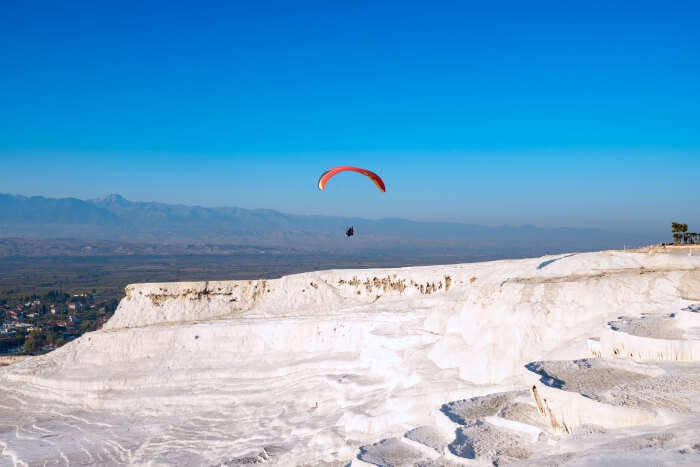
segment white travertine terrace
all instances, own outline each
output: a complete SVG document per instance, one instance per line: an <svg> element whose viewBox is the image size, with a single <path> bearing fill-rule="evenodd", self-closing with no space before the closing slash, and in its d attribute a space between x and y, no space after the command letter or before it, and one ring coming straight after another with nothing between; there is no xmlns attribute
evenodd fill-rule
<svg viewBox="0 0 700 467"><path fill-rule="evenodd" d="M362 465L531 463L566 452L579 459L632 459L649 445L630 441L648 433L661 435L651 458L673 463L700 460L700 447L690 442L700 431L691 405L700 399L700 385L695 393L697 311L692 308L700 299L700 256L611 251L469 264L391 269L335 270L299 274L273 280L229 281L130 285L113 318L99 332L89 333L53 352L0 368L0 464L185 465ZM653 335L642 319L670 319L664 339ZM589 344L601 361L571 365L548 362L590 357ZM524 366L539 361L536 374ZM644 330L645 336L629 334L626 330ZM666 387L674 387L676 396L665 394Z"/></svg>

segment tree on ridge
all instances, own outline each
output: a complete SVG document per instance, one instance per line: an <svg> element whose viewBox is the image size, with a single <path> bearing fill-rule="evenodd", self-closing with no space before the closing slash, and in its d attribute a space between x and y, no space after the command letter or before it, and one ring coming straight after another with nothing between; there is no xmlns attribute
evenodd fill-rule
<svg viewBox="0 0 700 467"><path fill-rule="evenodd" d="M686 233L688 228L687 224L678 223L673 221L671 225L671 229L673 236L675 244L680 244L683 242L687 241L687 237Z"/></svg>

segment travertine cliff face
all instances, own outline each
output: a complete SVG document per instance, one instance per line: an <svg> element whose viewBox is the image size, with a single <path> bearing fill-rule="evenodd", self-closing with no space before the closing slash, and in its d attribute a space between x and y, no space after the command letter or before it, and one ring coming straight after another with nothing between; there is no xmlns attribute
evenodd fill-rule
<svg viewBox="0 0 700 467"><path fill-rule="evenodd" d="M636 343L649 336L622 335L618 317L679 311L700 300L700 257L624 252L603 252L486 263L378 270L333 270L294 275L275 280L227 281L132 285L104 330L89 334L49 354L0 369L0 393L17 404L0 406L0 460L33 465L58 459L69 463L120 464L242 465L255 462L283 465L328 462L387 465L428 459L436 465L530 459L546 454L561 435L613 412L624 424L599 423L607 429L659 423L654 407L604 406L605 402L535 381L557 365L526 366L532 362L590 357L587 338L595 354L615 357L617 348L633 348L631 358L644 359L660 353L695 361L694 315L682 315L683 343ZM490 406L484 413L464 407ZM484 395L506 391L502 397Z"/></svg>

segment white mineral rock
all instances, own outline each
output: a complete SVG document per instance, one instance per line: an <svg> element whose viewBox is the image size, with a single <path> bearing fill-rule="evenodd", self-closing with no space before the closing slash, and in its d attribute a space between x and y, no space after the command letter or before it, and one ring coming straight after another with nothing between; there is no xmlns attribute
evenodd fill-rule
<svg viewBox="0 0 700 467"><path fill-rule="evenodd" d="M87 334L49 354L0 368L0 465L84 464L89 465L243 465L260 462L270 465L359 465L383 459L421 459L431 465L520 461L549 453L560 435L546 431L548 414L532 426L523 424L538 416L534 402L511 401L502 414L487 414L490 419L473 422L451 420L442 408L446 403L501 391L529 389L532 378L523 365L538 360L589 357L588 338L600 336L597 353L610 356L621 345L641 359L660 354L692 360L700 355L686 343L659 348L628 335L612 339L604 324L621 316L678 311L700 300L700 256L614 252L600 252L447 266L321 271L265 280L130 285L113 318L99 331ZM576 393L568 395L537 382L541 395L546 395L555 423L595 424L597 406ZM625 408L616 412L620 422L602 423L603 429L644 425L656 417L654 410ZM444 439L451 447L440 451L415 445L422 439ZM673 457L683 448L692 457L700 447L682 444L685 435L674 438ZM403 437L420 426L431 436ZM588 456L582 441L580 456Z"/></svg>

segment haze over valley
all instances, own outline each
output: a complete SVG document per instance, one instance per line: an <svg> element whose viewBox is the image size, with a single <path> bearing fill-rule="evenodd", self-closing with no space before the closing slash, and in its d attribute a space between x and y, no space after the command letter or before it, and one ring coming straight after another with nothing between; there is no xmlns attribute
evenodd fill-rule
<svg viewBox="0 0 700 467"><path fill-rule="evenodd" d="M233 207L212 208L149 202L134 202L117 195L86 201L73 198L58 199L0 194L0 256L159 254L229 254L254 252L256 248L273 248L269 252L352 253L361 251L403 256L409 261L414 256L456 254L465 259L470 253L476 259L533 255L563 251L587 251L655 243L664 239L647 234L580 228L544 228L531 225L506 225L494 226L441 222L420 222L396 218L374 219L285 214L271 209L252 210ZM353 225L358 234L350 241L343 236L345 226ZM39 239L63 239L55 242L37 241Z"/></svg>

